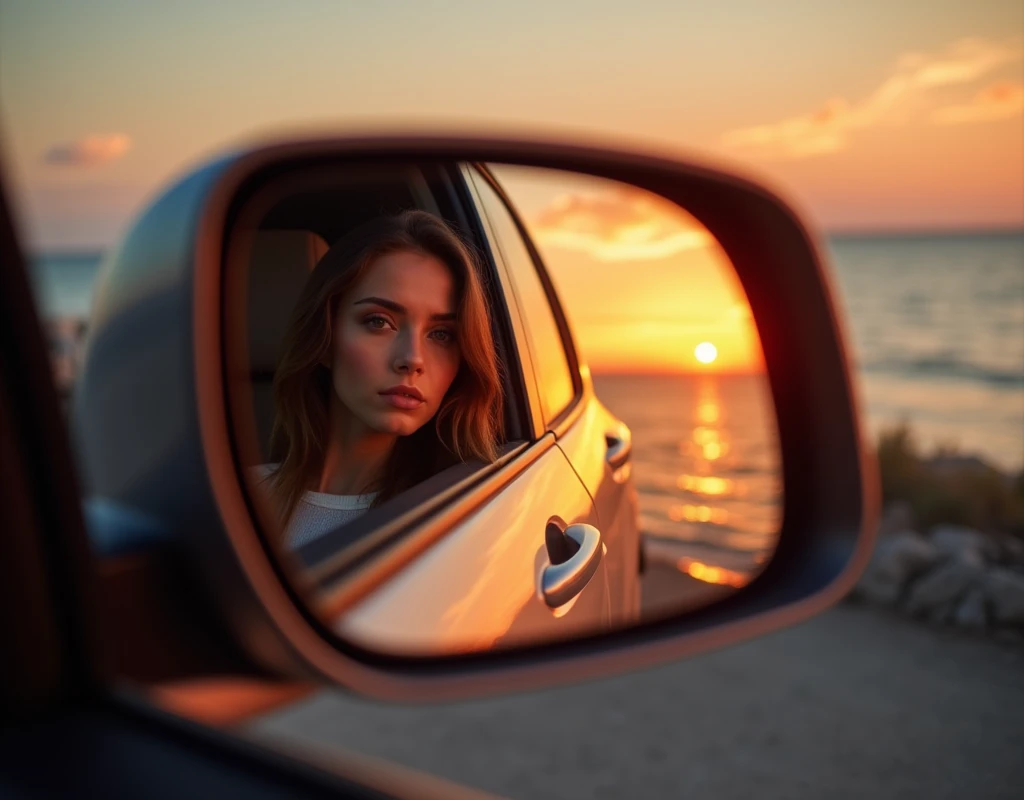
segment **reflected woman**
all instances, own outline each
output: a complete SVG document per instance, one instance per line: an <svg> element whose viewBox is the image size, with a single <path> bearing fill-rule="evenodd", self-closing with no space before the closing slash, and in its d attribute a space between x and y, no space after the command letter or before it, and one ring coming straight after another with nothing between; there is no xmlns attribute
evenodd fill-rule
<svg viewBox="0 0 1024 800"><path fill-rule="evenodd" d="M298 548L458 461L494 461L501 432L502 406L498 362L490 328L486 300L474 260L467 247L444 221L426 212L415 210L367 222L335 243L313 270L293 313L273 387L276 412L270 451L276 463L260 468L284 531L284 546Z"/></svg>

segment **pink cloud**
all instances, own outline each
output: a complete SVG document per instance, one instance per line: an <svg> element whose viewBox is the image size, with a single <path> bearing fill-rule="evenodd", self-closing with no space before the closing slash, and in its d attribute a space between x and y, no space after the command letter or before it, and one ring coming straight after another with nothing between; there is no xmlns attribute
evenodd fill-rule
<svg viewBox="0 0 1024 800"><path fill-rule="evenodd" d="M1021 59L1021 49L1019 43L1011 44L993 42L977 37L970 37L956 41L943 55L935 57L917 53L906 54L900 61L900 71L911 74L914 84L925 87L935 87L964 84L974 82L998 68Z"/></svg>
<svg viewBox="0 0 1024 800"><path fill-rule="evenodd" d="M93 166L109 162L122 156L131 148L131 138L123 134L111 134L109 135L90 135L76 141L53 146L45 153L44 160L49 164L65 166Z"/></svg>
<svg viewBox="0 0 1024 800"><path fill-rule="evenodd" d="M876 90L856 103L841 97L834 97L817 109L776 122L729 131L722 136L721 142L726 148L752 152L766 157L799 158L837 152L846 148L856 131L882 125L904 122L930 110L929 120L934 123L977 122L999 119L1019 113L1020 99L1003 84L995 84L1006 97L979 96L964 105L935 108L942 100L938 93L974 83L995 71L1024 58L1024 48L1019 41L1003 43L968 37L953 43L941 55L907 53L898 60L895 71Z"/></svg>
<svg viewBox="0 0 1024 800"><path fill-rule="evenodd" d="M531 230L539 239L564 248L586 252L601 260L642 259L664 258L683 251L704 247L713 242L712 237L674 204L644 192L623 189L598 193L574 193L560 196L536 215Z"/></svg>

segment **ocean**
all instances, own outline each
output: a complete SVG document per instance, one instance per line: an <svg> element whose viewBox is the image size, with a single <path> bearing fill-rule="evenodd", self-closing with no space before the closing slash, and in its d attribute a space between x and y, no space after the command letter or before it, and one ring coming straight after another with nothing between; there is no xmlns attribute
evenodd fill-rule
<svg viewBox="0 0 1024 800"><path fill-rule="evenodd" d="M839 305L843 311L868 429L873 433L906 420L924 450L950 444L1009 472L1024 469L1024 231L1004 233L833 237L826 241ZM597 376L594 383L603 402L632 428L634 439L634 474L640 496L643 529L659 539L678 541L706 563L746 572L771 550L782 510L777 447L766 382L759 376ZM44 255L33 261L33 278L45 319L87 316L100 255Z"/></svg>
<svg viewBox="0 0 1024 800"><path fill-rule="evenodd" d="M830 239L829 246L839 296L853 345L864 408L873 431L903 420L910 422L925 449L948 444L977 455L1003 469L1016 472L1024 466L1024 231L993 234L931 236L848 237Z"/></svg>
<svg viewBox="0 0 1024 800"><path fill-rule="evenodd" d="M594 375L595 392L606 407L631 428L633 445L633 474L639 497L641 530L654 539L660 555L675 560L683 557L743 576L769 557L777 541L782 511L782 491L779 449L770 392L764 375L702 376Z"/></svg>

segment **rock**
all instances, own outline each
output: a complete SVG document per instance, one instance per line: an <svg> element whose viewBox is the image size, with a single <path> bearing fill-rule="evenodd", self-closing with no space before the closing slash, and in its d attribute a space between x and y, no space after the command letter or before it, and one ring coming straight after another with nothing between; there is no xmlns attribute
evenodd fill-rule
<svg viewBox="0 0 1024 800"><path fill-rule="evenodd" d="M1002 642L1015 645L1024 643L1024 632L1008 628L1005 628L995 631L995 639Z"/></svg>
<svg viewBox="0 0 1024 800"><path fill-rule="evenodd" d="M953 622L960 627L971 629L984 629L987 625L987 617L985 591L977 587L970 591L961 602L953 617Z"/></svg>
<svg viewBox="0 0 1024 800"><path fill-rule="evenodd" d="M1001 564L1009 566L1024 567L1024 540L1008 535L1003 537L1000 543L1000 551L997 561Z"/></svg>
<svg viewBox="0 0 1024 800"><path fill-rule="evenodd" d="M953 621L957 607L956 601L947 601L923 612L924 619L935 624L945 624Z"/></svg>
<svg viewBox="0 0 1024 800"><path fill-rule="evenodd" d="M903 592L903 584L878 578L865 573L861 580L857 585L851 595L853 599L862 600L876 605L893 606L898 604Z"/></svg>
<svg viewBox="0 0 1024 800"><path fill-rule="evenodd" d="M990 603L993 617L996 622L1004 624L1024 625L1024 575L1019 574L1003 568L993 568L987 575L985 581L985 592Z"/></svg>
<svg viewBox="0 0 1024 800"><path fill-rule="evenodd" d="M885 537L914 529L916 525L915 515L909 502L903 501L894 501L885 508L878 527L878 536Z"/></svg>
<svg viewBox="0 0 1024 800"><path fill-rule="evenodd" d="M965 548L964 550L946 557L945 561L963 564L975 567L979 569L985 568L986 560L977 549L971 548Z"/></svg>
<svg viewBox="0 0 1024 800"><path fill-rule="evenodd" d="M913 615L944 621L951 614L954 607L969 590L981 582L984 572L978 565L958 560L952 560L940 566L917 581L910 589L906 604L906 610Z"/></svg>
<svg viewBox="0 0 1024 800"><path fill-rule="evenodd" d="M932 529L929 539L938 552L945 556L972 562L979 561L995 561L998 557L998 544L974 529L955 525L940 525Z"/></svg>
<svg viewBox="0 0 1024 800"><path fill-rule="evenodd" d="M855 595L875 604L892 605L898 603L908 582L929 569L939 561L940 556L933 546L923 537L911 531L904 531L878 541L870 562L855 591Z"/></svg>

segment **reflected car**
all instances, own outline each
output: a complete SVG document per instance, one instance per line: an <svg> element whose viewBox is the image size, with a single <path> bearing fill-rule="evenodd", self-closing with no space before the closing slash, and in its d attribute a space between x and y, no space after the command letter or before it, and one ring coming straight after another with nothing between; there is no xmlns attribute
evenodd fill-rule
<svg viewBox="0 0 1024 800"><path fill-rule="evenodd" d="M333 629L355 642L408 655L448 654L593 634L634 624L640 616L641 542L637 494L631 475L631 430L602 404L575 343L569 321L538 252L511 203L486 165L466 163L347 169L336 174L291 175L286 186L269 185L253 195L248 207L258 209L251 218L244 209L228 246L228 282L239 299L227 329L243 332L237 346L245 355L231 385L237 438L255 444L243 458L253 477L271 458L270 442L274 416L273 379L291 312L308 276L328 246L356 226L385 210L423 209L447 220L477 252L492 315L492 328L503 369L505 419L501 477L489 500L431 545L427 553L402 565L389 553L387 582L356 602L346 595L343 614L331 589L338 562L350 559L368 537L372 540L381 520L397 514L404 498L302 545L291 556L300 581L308 578L310 600ZM438 475L404 499L439 496L459 482L474 479L484 464L460 464ZM276 524L265 514L264 527Z"/></svg>

